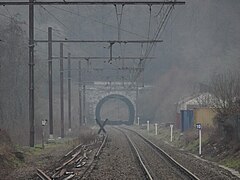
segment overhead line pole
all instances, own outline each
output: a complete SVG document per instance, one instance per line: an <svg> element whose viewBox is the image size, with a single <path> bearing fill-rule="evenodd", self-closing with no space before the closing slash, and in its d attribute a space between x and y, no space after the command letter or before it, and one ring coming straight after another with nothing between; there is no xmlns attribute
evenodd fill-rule
<svg viewBox="0 0 240 180"><path fill-rule="evenodd" d="M86 83L85 85L86 77L86 70L82 72L84 73L82 74L81 75L82 80L81 78L82 88L82 117L83 123L86 127L87 124L86 119Z"/></svg>
<svg viewBox="0 0 240 180"><path fill-rule="evenodd" d="M35 2L32 0L28 2L26 1L6 1L0 2L0 5L184 5L185 3L185 1L146 1L43 1L45 2L41 1Z"/></svg>
<svg viewBox="0 0 240 180"><path fill-rule="evenodd" d="M83 83L83 120L85 127L87 123L86 120L86 86L84 81Z"/></svg>
<svg viewBox="0 0 240 180"><path fill-rule="evenodd" d="M81 61L79 61L79 85L78 83L79 87L79 125L81 128L82 124L82 92L81 94L82 88L81 90L82 87L81 82L82 84L81 79Z"/></svg>
<svg viewBox="0 0 240 180"><path fill-rule="evenodd" d="M35 133L34 124L34 15L34 6L31 4L29 4L29 115L30 133L30 140L29 138L30 147L34 147L34 137ZM34 0L29 0L29 3L33 3Z"/></svg>
<svg viewBox="0 0 240 180"><path fill-rule="evenodd" d="M49 139L53 139L53 98L52 81L52 29L50 26L48 29L48 73L49 89Z"/></svg>
<svg viewBox="0 0 240 180"><path fill-rule="evenodd" d="M138 109L139 105L138 102L139 104L139 92L138 81L136 81L136 124L140 124L138 123L139 111L139 107Z"/></svg>
<svg viewBox="0 0 240 180"><path fill-rule="evenodd" d="M60 58L61 56L60 61L60 106L61 122L61 138L64 138L64 96L63 92L64 94L63 83L63 57L62 59L63 55L63 43L60 43Z"/></svg>
<svg viewBox="0 0 240 180"><path fill-rule="evenodd" d="M70 58L71 54L69 52L68 55L68 128L70 133L72 128L71 121L71 56Z"/></svg>

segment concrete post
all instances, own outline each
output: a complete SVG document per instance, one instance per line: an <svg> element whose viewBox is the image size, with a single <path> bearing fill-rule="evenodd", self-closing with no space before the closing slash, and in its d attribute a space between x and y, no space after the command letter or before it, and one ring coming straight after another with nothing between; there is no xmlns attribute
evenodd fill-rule
<svg viewBox="0 0 240 180"><path fill-rule="evenodd" d="M61 118L60 116L61 120L61 138L64 138L64 86L63 82L64 84L63 79L64 74L63 71L63 43L60 43L60 110Z"/></svg>
<svg viewBox="0 0 240 180"><path fill-rule="evenodd" d="M173 125L171 123L170 127L171 131L171 136L170 140L172 143L173 137Z"/></svg>
<svg viewBox="0 0 240 180"><path fill-rule="evenodd" d="M149 132L149 121L147 121L147 132Z"/></svg>
<svg viewBox="0 0 240 180"><path fill-rule="evenodd" d="M159 124L155 123L155 135L158 135L158 125Z"/></svg>
<svg viewBox="0 0 240 180"><path fill-rule="evenodd" d="M49 89L49 139L53 140L53 94L52 85L53 87L52 80L52 28L50 27L48 27L48 73Z"/></svg>
<svg viewBox="0 0 240 180"><path fill-rule="evenodd" d="M202 153L201 144L201 129L199 129L199 155L203 154Z"/></svg>

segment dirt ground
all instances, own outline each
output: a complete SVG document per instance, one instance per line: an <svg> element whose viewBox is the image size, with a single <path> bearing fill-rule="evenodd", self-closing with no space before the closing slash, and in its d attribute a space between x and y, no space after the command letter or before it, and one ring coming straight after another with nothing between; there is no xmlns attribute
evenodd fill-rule
<svg viewBox="0 0 240 180"><path fill-rule="evenodd" d="M1 166L0 175L0 180L9 180L18 179L22 180L31 179L36 179L36 167L46 172L49 168L53 167L58 163L59 159L63 157L65 154L76 146L81 143L86 143L91 140L95 138L96 133L90 129L86 128L80 136L82 138L66 138L63 140L57 140L51 143L46 144L44 151L41 147L41 145L37 145L33 148L27 147L14 146L11 141L8 135L5 133L0 134L0 168Z"/></svg>

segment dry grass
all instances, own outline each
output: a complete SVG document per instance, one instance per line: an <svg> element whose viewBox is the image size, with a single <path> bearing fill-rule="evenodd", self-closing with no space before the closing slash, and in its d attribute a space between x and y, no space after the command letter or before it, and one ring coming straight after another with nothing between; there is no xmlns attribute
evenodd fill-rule
<svg viewBox="0 0 240 180"><path fill-rule="evenodd" d="M79 134L79 139L81 142L86 144L92 142L96 139L97 134L96 131L93 130L89 128L85 128L81 130Z"/></svg>
<svg viewBox="0 0 240 180"><path fill-rule="evenodd" d="M22 163L22 159L20 160L16 155L16 150L12 143L12 142L7 132L2 130L0 132L0 165L1 169L0 173L0 177L3 177L10 172L12 168L16 168L17 167Z"/></svg>
<svg viewBox="0 0 240 180"><path fill-rule="evenodd" d="M44 169L55 164L65 153L72 149L76 146L81 143L86 144L93 142L96 138L96 132L90 128L84 127L79 130L79 134L74 137L66 137L63 139L58 139L51 143L45 144L45 149L42 149L41 144L36 144L34 148L31 148L27 146L14 146L11 141L10 137L5 133L1 132L0 137L0 165L1 169L0 174L0 180L3 176L4 179L11 179L15 176L24 179L27 177L32 177L35 172L35 168L38 167ZM24 158L24 162L19 159L19 153ZM13 168L15 172L11 172Z"/></svg>

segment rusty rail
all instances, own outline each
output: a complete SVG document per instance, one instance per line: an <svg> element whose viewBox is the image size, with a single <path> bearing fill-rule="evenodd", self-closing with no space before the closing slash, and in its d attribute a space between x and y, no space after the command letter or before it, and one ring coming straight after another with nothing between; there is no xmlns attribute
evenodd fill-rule
<svg viewBox="0 0 240 180"><path fill-rule="evenodd" d="M45 174L42 170L38 169L37 168L37 173L38 177L42 179L43 180L51 180L51 178Z"/></svg>

